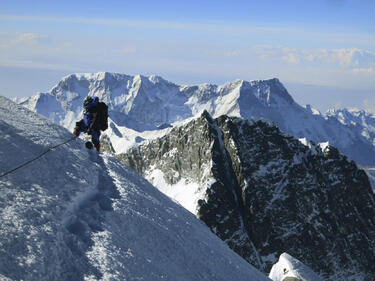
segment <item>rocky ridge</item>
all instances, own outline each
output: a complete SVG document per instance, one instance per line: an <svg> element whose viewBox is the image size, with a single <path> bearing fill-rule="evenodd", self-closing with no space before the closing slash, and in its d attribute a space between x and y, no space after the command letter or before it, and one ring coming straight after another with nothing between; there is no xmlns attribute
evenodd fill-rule
<svg viewBox="0 0 375 281"><path fill-rule="evenodd" d="M240 118L224 116L214 119L205 111L200 117L183 126L174 128L165 136L138 146L119 156L122 161L150 180L157 187L173 197L184 185L191 190L195 207L192 211L210 227L210 229L246 260L262 270L268 272L281 253L288 252L328 280L369 280L375 273L375 267L371 261L375 259L375 199L366 174L345 156L341 155L337 149L331 146L320 146L306 140L302 141L283 134L277 127L262 121L247 121ZM163 181L158 180L161 174Z"/></svg>

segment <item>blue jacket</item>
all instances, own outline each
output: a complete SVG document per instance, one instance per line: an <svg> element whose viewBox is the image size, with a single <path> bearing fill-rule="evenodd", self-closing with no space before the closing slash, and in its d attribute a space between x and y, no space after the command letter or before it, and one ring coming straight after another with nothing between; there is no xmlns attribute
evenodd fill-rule
<svg viewBox="0 0 375 281"><path fill-rule="evenodd" d="M91 127L92 127L92 125L95 121L97 110L97 106L99 102L99 101L98 97L93 97L92 102L86 106L84 108L84 114L83 119L86 126Z"/></svg>

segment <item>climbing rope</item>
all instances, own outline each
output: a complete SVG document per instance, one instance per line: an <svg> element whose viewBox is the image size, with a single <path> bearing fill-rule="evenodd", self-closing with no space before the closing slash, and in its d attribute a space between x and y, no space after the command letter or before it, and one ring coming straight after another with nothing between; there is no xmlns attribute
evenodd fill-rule
<svg viewBox="0 0 375 281"><path fill-rule="evenodd" d="M20 165L15 168L4 173L0 175L0 178L5 176L33 162L40 158L49 152L58 147L68 143L77 138L76 136L75 136L64 142L48 148L47 150L34 158Z"/></svg>

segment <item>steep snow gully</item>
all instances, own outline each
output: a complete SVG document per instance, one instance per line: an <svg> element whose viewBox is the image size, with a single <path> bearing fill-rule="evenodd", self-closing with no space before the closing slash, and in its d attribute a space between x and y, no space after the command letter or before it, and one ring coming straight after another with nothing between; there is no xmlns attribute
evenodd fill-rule
<svg viewBox="0 0 375 281"><path fill-rule="evenodd" d="M265 280L271 280L233 252L202 223L186 210L172 201L135 172L107 154L98 154L94 151L86 150L82 141L78 139L65 145L60 146L31 163L5 176L0 178L0 280L177 280ZM72 137L70 132L46 119L0 96L0 174L24 163L47 150L48 148L65 141Z"/></svg>

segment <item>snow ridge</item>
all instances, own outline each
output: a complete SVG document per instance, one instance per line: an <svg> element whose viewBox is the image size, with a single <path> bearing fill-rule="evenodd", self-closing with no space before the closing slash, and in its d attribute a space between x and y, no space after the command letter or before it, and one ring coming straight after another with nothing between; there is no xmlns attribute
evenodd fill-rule
<svg viewBox="0 0 375 281"><path fill-rule="evenodd" d="M108 154L98 154L94 151L85 150L83 141L78 139L66 145L61 146L32 163L0 179L0 280L143 280L231 280L254 280L265 281L269 279L251 266L234 253L190 213L170 200L133 171ZM71 137L70 132L46 119L0 96L0 127L1 131L0 170L2 172L38 154L54 144L59 143Z"/></svg>

